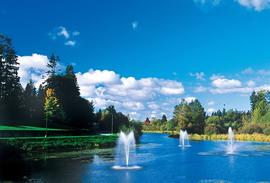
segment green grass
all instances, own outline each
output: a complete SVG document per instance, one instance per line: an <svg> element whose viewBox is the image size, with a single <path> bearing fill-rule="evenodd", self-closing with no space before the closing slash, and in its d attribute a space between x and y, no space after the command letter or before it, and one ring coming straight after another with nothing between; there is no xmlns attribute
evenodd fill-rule
<svg viewBox="0 0 270 183"><path fill-rule="evenodd" d="M0 131L46 131L46 128L41 127L27 126L14 126L0 125ZM67 129L61 129L51 128L47 128L48 131L67 131Z"/></svg>

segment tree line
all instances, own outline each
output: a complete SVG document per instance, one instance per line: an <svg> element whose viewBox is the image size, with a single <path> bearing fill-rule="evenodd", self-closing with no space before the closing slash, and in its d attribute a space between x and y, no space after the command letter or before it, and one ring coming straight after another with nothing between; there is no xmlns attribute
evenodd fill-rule
<svg viewBox="0 0 270 183"><path fill-rule="evenodd" d="M14 49L10 38L0 34L0 123L8 125L29 125L45 127L45 123L49 127L75 129L86 129L93 133L98 132L117 132L121 129L136 128L140 134L140 126L135 122L130 120L129 117L120 112L117 112L114 106L108 106L106 109L95 112L94 104L80 96L80 90L75 73L74 69L72 65L68 65L63 73L57 70L57 66L59 62L59 57L53 54L50 57L47 65L48 71L46 74L46 81L37 88L32 80L28 82L25 88L22 87L18 73L19 67L18 58Z"/></svg>
<svg viewBox="0 0 270 183"><path fill-rule="evenodd" d="M233 109L226 110L224 107L223 110L218 110L209 115L207 115L203 107L197 98L190 102L183 100L177 105L175 107L173 114L173 118L167 121L162 120L164 117L161 119L152 119L151 124L145 123L143 127L144 130L159 131L178 131L181 129L186 129L189 133L206 134L223 134L227 133L229 126L239 133L262 133L270 135L270 92L265 90L258 91L253 91L250 97L250 102L251 106L250 110L246 111L233 110Z"/></svg>

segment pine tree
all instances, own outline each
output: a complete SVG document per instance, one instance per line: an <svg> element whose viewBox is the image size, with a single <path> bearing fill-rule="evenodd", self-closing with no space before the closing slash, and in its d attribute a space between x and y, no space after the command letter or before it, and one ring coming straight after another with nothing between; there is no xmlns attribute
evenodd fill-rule
<svg viewBox="0 0 270 183"><path fill-rule="evenodd" d="M36 89L32 80L30 80L28 84L26 86L24 93L24 102L27 118L27 119L32 120L33 120L34 115L36 114L37 104L37 94Z"/></svg>
<svg viewBox="0 0 270 183"><path fill-rule="evenodd" d="M0 118L7 120L14 120L19 119L20 115L20 112L22 108L22 87L19 81L20 79L18 75L19 64L17 61L17 56L15 50L13 49L11 39L8 38L3 35L0 35Z"/></svg>
<svg viewBox="0 0 270 183"><path fill-rule="evenodd" d="M55 54L52 54L49 60L49 64L48 62L47 66L49 70L47 72L50 77L55 75L56 74L56 70L57 64L59 61L60 60L59 57L54 55Z"/></svg>
<svg viewBox="0 0 270 183"><path fill-rule="evenodd" d="M163 122L167 122L167 118L165 114L163 114L162 117L161 121Z"/></svg>
<svg viewBox="0 0 270 183"><path fill-rule="evenodd" d="M251 111L253 112L255 108L257 101L257 96L255 91L253 91L250 97Z"/></svg>

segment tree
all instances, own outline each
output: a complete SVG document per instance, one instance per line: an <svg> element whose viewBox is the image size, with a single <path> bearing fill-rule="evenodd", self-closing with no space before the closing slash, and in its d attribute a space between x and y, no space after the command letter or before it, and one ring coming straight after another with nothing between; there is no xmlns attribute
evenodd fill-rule
<svg viewBox="0 0 270 183"><path fill-rule="evenodd" d="M204 131L204 133L208 134L212 134L223 133L224 129L223 131L224 126L223 128L223 122L222 117L218 116L209 116L205 121L206 125Z"/></svg>
<svg viewBox="0 0 270 183"><path fill-rule="evenodd" d="M251 111L253 112L255 108L257 101L257 96L255 91L253 91L250 97Z"/></svg>
<svg viewBox="0 0 270 183"><path fill-rule="evenodd" d="M64 75L51 75L47 80L46 88L50 88L54 90L55 92L56 97L58 98L66 117L65 123L70 126L80 128L92 129L93 124L95 121L94 107L92 103L85 99L81 97L80 96L80 90L78 85L76 76L74 73L73 66L69 65L68 67L67 65L66 71Z"/></svg>
<svg viewBox="0 0 270 183"><path fill-rule="evenodd" d="M174 114L174 120L178 123L178 127L181 129L186 130L190 133L199 133L199 134L203 133L204 126L205 114L204 109L198 100L197 99L193 101L189 103L188 103L184 100L178 105L175 107Z"/></svg>
<svg viewBox="0 0 270 183"><path fill-rule="evenodd" d="M119 132L120 130L123 126L128 127L130 121L129 120L128 116L127 116L120 112L117 112L114 106L108 106L107 108L102 111L102 113L100 121L98 121L99 125L99 130L103 132L111 132L112 128L114 133Z"/></svg>
<svg viewBox="0 0 270 183"><path fill-rule="evenodd" d="M166 125L167 130L173 132L175 129L177 125L177 123L172 119L168 121Z"/></svg>
<svg viewBox="0 0 270 183"><path fill-rule="evenodd" d="M167 122L167 118L165 114L163 114L162 117L161 121L164 123L165 122Z"/></svg>
<svg viewBox="0 0 270 183"><path fill-rule="evenodd" d="M177 130L181 129L186 130L187 130L189 133L192 127L192 114L191 109L187 102L183 100L182 100L180 104L176 106L175 105L174 116L174 121L176 121L178 125L177 124L178 128Z"/></svg>
<svg viewBox="0 0 270 183"><path fill-rule="evenodd" d="M3 35L0 35L0 118L2 118L2 120L15 120L20 118L21 116L22 102L22 87L20 83L19 82L20 79L18 75L19 64L17 61L17 56L15 50L13 49L11 39Z"/></svg>
<svg viewBox="0 0 270 183"><path fill-rule="evenodd" d="M190 132L193 133L199 133L199 134L203 133L205 118L205 113L204 109L198 99L196 99L189 104L189 105L191 109L192 116L191 117L192 123L192 127Z"/></svg>
<svg viewBox="0 0 270 183"><path fill-rule="evenodd" d="M65 118L65 115L59 102L59 101L55 95L55 93L53 89L48 88L46 91L46 94L44 106L44 111L46 122L46 129L47 127L47 122L63 122Z"/></svg>
<svg viewBox="0 0 270 183"><path fill-rule="evenodd" d="M266 100L261 100L256 106L253 112L252 122L254 123L258 123L261 122L261 118L267 113L269 107L268 106L266 102Z"/></svg>
<svg viewBox="0 0 270 183"><path fill-rule="evenodd" d="M58 56L56 56L53 54L52 54L49 60L49 64L48 62L47 66L49 69L47 72L49 76L54 76L56 73L56 68L57 64L59 61L60 60Z"/></svg>
<svg viewBox="0 0 270 183"><path fill-rule="evenodd" d="M32 121L36 113L37 105L37 94L36 89L32 80L30 80L28 84L26 86L24 93L24 103L26 114L27 121L28 120Z"/></svg>

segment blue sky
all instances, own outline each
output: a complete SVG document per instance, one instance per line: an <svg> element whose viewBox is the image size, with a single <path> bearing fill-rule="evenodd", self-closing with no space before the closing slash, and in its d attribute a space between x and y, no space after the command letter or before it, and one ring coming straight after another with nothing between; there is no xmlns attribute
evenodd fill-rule
<svg viewBox="0 0 270 183"><path fill-rule="evenodd" d="M104 107L110 104L116 105L118 109L130 114L132 117L141 119L147 116L160 116L163 112L170 116L173 108L182 98L198 98L209 112L221 108L226 104L226 108L249 109L249 95L252 90L266 89L270 88L270 50L270 25L268 21L270 17L270 0L137 0L117 0L113 1L103 0L79 0L66 2L49 0L45 1L24 0L18 1L12 0L6 1L0 0L0 32L12 37L22 67L20 73L22 84L32 78L39 84L46 69L47 56L54 52L61 57L61 68L68 64L74 64L81 88L82 96L90 100L94 100L97 108Z"/></svg>

